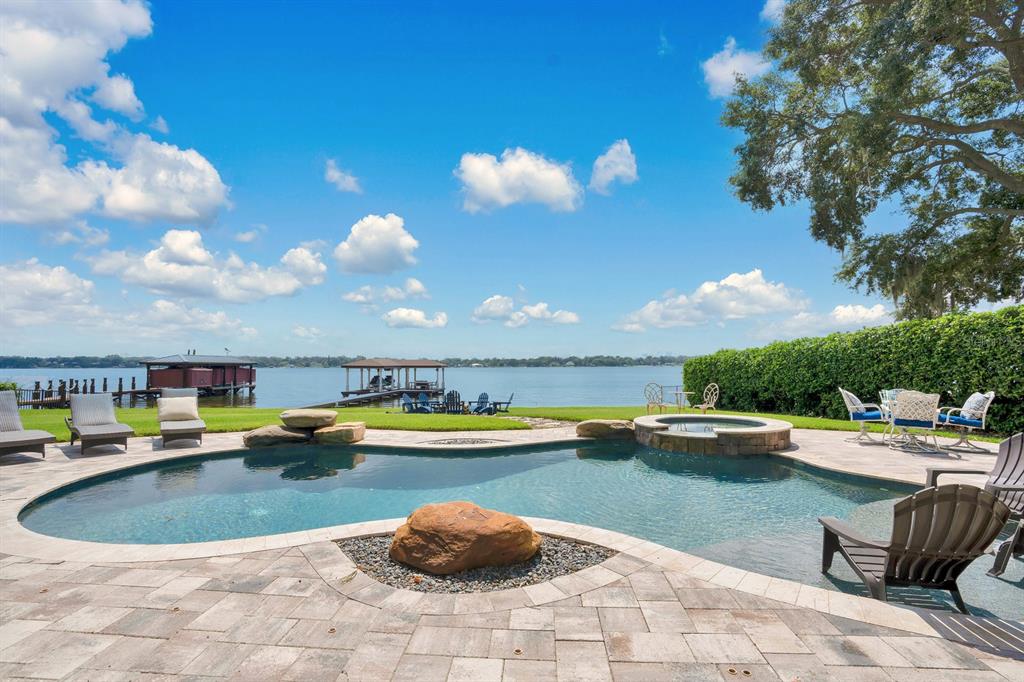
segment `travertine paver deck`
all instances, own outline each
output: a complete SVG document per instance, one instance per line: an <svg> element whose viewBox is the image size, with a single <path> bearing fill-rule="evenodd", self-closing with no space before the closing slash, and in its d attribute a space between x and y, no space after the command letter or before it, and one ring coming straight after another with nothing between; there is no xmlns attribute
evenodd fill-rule
<svg viewBox="0 0 1024 682"><path fill-rule="evenodd" d="M215 543L153 546L120 546L62 540L29 533L15 520L20 507L46 490L83 477L144 462L241 447L240 434L208 434L203 447L163 450L157 438L133 438L127 452L99 447L85 456L65 444L49 447L46 460L6 456L0 463L0 628L0 679L149 680L188 678L280 679L465 680L849 679L854 680L1024 679L1024 663L988 655L935 637L933 629L912 611L862 598L746 572L613 532L532 518L537 529L603 544L621 552L600 566L525 589L470 595L426 595L385 587L358 572L329 538L393 530L396 520ZM843 442L846 434L795 430L789 457L831 469L920 483L928 466L990 467L995 455L921 456ZM573 440L572 429L448 434L370 431L366 444L430 448L430 441L455 438L492 439L503 445Z"/></svg>
<svg viewBox="0 0 1024 682"><path fill-rule="evenodd" d="M244 554L153 563L48 562L4 555L0 562L0 679L149 680L222 678L244 680L616 680L824 679L833 680L999 680L1024 678L1024 663L988 655L923 633L921 621L906 620L917 632L871 624L800 606L798 595L782 600L768 598L770 581L760 593L728 588L693 577L681 557L616 555L580 584L583 591L520 589L480 595L428 595L384 588L357 571L331 541ZM633 541L639 552L650 551L649 543Z"/></svg>

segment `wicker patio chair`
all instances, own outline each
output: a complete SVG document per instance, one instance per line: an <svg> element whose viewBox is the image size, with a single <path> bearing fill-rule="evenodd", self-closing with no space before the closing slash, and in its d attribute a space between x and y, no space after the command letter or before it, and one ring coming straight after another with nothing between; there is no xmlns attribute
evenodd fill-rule
<svg viewBox="0 0 1024 682"><path fill-rule="evenodd" d="M866 441L875 444L881 444L881 441L875 439L870 436L867 430L868 423L875 422L888 424L889 420L884 415L881 407L874 403L862 403L857 396L841 387L837 388L843 399L851 421L860 423L860 430L857 436L846 440L850 442Z"/></svg>
<svg viewBox="0 0 1024 682"><path fill-rule="evenodd" d="M902 390L899 395L892 413L892 422L893 434L889 441L889 447L922 452L938 452L938 445L935 432L937 425L938 406L940 394L930 394L909 390ZM928 433L921 437L910 431L911 428L929 430L936 447L930 448L927 443ZM900 429L901 435L895 435L895 429Z"/></svg>
<svg viewBox="0 0 1024 682"><path fill-rule="evenodd" d="M1011 519L1018 522L1009 538L1000 543L995 553L996 558L992 568L987 573L992 576L999 576L1006 570L1011 555L1019 558L1024 555L1024 433L1018 433L1000 442L996 463L992 470L974 469L927 468L926 486L937 486L938 477L943 474L990 474L984 488L1010 507Z"/></svg>
<svg viewBox="0 0 1024 682"><path fill-rule="evenodd" d="M202 437L207 428L205 422L198 415L198 392L196 388L163 388L157 403L160 428L163 446L178 440L192 440L202 444ZM190 401L187 406L180 406L176 409L172 409L170 400L185 399Z"/></svg>
<svg viewBox="0 0 1024 682"><path fill-rule="evenodd" d="M973 486L955 484L926 488L896 503L893 510L893 530L889 541L877 541L866 539L844 521L831 517L818 518L823 527L822 572L830 570L835 552L840 552L863 582L873 598L886 602L886 586L912 586L950 591L958 610L969 613L958 588L957 579L974 560L983 555L1010 517L1010 509L992 493Z"/></svg>
<svg viewBox="0 0 1024 682"><path fill-rule="evenodd" d="M652 409L657 409L659 413L663 412L664 407L663 390L661 385L654 382L650 382L644 386L644 394L646 402L646 406L647 414L651 414Z"/></svg>
<svg viewBox="0 0 1024 682"><path fill-rule="evenodd" d="M113 406L113 396L109 393L97 393L95 394L71 394L70 399L71 416L64 419L71 434L70 444L74 444L77 437L81 442L81 450L100 445L121 445L127 450L127 439L135 434L130 426L117 422Z"/></svg>
<svg viewBox="0 0 1024 682"><path fill-rule="evenodd" d="M703 400L702 404L695 406L701 410L702 414L706 414L708 410L714 410L718 399L719 399L719 386L715 383L710 383L705 389L702 396Z"/></svg>
<svg viewBox="0 0 1024 682"><path fill-rule="evenodd" d="M984 431L987 412L995 397L995 393L990 391L984 394L975 392L967 399L962 407L941 407L938 414L938 424L954 428L959 432L959 440L950 445L943 446L943 449L952 450L960 449L975 452L988 452L984 449L968 441L968 434L973 430Z"/></svg>
<svg viewBox="0 0 1024 682"><path fill-rule="evenodd" d="M0 391L0 455L7 454L31 452L40 454L45 458L45 445L56 441L54 434L41 430L24 430L18 409L17 396L15 390Z"/></svg>

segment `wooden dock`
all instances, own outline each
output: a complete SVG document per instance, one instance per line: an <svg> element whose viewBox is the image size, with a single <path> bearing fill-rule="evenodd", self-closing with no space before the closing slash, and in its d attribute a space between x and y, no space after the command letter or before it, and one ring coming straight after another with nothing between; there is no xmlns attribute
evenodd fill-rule
<svg viewBox="0 0 1024 682"><path fill-rule="evenodd" d="M443 394L439 389L427 389L416 391L405 389L392 389L384 391L368 392L344 392L341 398L336 401L308 406L314 408L331 408L356 407L372 405L391 401L398 402L403 394L407 394L415 400L420 393L424 393L432 400L441 398Z"/></svg>

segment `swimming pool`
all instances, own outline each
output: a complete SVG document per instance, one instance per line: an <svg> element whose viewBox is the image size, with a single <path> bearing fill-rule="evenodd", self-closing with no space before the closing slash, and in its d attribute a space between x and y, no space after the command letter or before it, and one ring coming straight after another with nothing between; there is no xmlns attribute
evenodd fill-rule
<svg viewBox="0 0 1024 682"><path fill-rule="evenodd" d="M862 590L851 572L837 560L831 580L819 573L821 530L816 517L826 514L848 519L870 536L887 537L892 503L906 494L906 489L812 470L775 457L723 458L668 452L630 443L596 443L578 447L564 445L491 451L414 451L354 446L342 449L305 446L241 451L181 459L114 472L59 489L33 502L21 514L22 525L38 533L79 540L133 543L179 543L247 537L403 516L424 503L463 499L511 513L557 519L612 529L748 570L857 593ZM1021 562L1013 561L1003 580L984 577L985 559L974 564L961 583L966 600L1004 617L1022 617ZM892 593L892 600L931 598L934 593L906 590Z"/></svg>

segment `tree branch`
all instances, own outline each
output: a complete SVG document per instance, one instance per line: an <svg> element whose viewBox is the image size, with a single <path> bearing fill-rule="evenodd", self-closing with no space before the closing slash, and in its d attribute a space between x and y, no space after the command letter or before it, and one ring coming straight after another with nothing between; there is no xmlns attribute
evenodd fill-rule
<svg viewBox="0 0 1024 682"><path fill-rule="evenodd" d="M893 112L891 114L894 119L901 122L914 125L920 125L939 132L950 134L968 134L998 130L1003 130L1024 137L1024 121L1017 120L1012 118L1003 118L991 119L970 124L962 125L941 121L918 115Z"/></svg>

